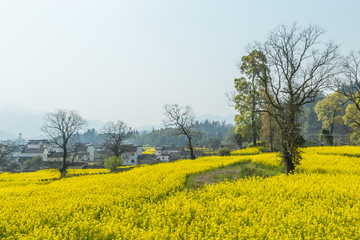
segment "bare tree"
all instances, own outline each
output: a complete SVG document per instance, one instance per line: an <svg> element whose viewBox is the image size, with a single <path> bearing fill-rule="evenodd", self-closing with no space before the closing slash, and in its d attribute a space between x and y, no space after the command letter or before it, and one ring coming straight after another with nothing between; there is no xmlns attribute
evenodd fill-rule
<svg viewBox="0 0 360 240"><path fill-rule="evenodd" d="M338 72L338 46L331 42L323 43L320 38L324 32L322 29L316 26L310 26L306 28L300 28L295 24L291 26L281 25L269 34L264 43L257 43L248 51L258 50L264 53L267 62L264 62L266 68L262 67L259 71L255 71L264 93L264 111L268 112L275 120L279 126L281 138L281 150L282 160L286 167L286 172L290 173L294 171L296 166L301 159L301 153L299 149L303 140L300 131L301 123L299 119L302 113L302 106L309 102L313 102L318 92L325 89ZM265 109L272 109L271 111Z"/></svg>
<svg viewBox="0 0 360 240"><path fill-rule="evenodd" d="M51 113L47 114L47 115L44 119L45 123L41 128L42 131L46 133L57 146L62 149L63 153L63 159L62 166L60 169L61 177L66 177L67 169L69 165L66 161L68 156L69 144L74 134L78 131L83 129L88 123L80 116L78 112L74 111L69 111L61 109Z"/></svg>
<svg viewBox="0 0 360 240"><path fill-rule="evenodd" d="M187 105L184 107L177 105L179 104L175 104L169 105L168 104L164 106L166 119L164 121L165 126L168 127L174 128L174 135L185 135L187 138L190 151L190 155L191 159L195 159L194 151L193 148L192 144L192 140L194 136L194 115L193 111L191 107Z"/></svg>
<svg viewBox="0 0 360 240"><path fill-rule="evenodd" d="M0 166L3 172L8 170L8 161L11 157L11 155L15 147L14 143L11 141L6 141L5 143L1 143L0 146Z"/></svg>
<svg viewBox="0 0 360 240"><path fill-rule="evenodd" d="M338 91L346 97L346 99L350 101L355 106L358 111L360 111L360 51L356 52L351 52L349 56L345 57L342 62L342 78L337 82L336 87Z"/></svg>
<svg viewBox="0 0 360 240"><path fill-rule="evenodd" d="M133 133L133 129L124 122L120 120L115 123L113 122L108 122L103 128L102 132L106 135L107 139L106 145L109 150L112 151L115 156L118 157L125 151L121 147L124 141L131 137Z"/></svg>

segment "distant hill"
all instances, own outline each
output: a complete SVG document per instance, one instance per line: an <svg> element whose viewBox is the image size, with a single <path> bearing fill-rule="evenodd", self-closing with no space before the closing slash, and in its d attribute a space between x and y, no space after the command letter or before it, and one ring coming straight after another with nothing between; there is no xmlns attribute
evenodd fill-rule
<svg viewBox="0 0 360 240"><path fill-rule="evenodd" d="M0 131L7 133L9 135L0 135L1 140L12 139L17 138L19 133L21 133L23 137L28 139L31 138L39 138L44 134L40 130L40 128L43 123L43 114L36 114L23 112L23 113L8 110L4 110L0 109Z"/></svg>
<svg viewBox="0 0 360 240"><path fill-rule="evenodd" d="M0 140L6 140L10 139L12 140L18 137L19 136L16 136L12 134L2 131L0 131Z"/></svg>

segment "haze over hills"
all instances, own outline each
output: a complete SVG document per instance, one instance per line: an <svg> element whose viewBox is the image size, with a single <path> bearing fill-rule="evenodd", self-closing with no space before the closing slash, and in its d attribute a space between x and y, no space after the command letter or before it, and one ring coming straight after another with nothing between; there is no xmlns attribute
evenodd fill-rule
<svg viewBox="0 0 360 240"><path fill-rule="evenodd" d="M18 139L20 133L22 134L22 138L27 140L32 139L38 139L46 137L43 132L39 131L44 122L44 117L47 112L34 111L17 106L8 104L6 105L0 105L0 140L11 140ZM100 129L104 124L103 122L95 120L88 120L89 123L88 128Z"/></svg>
<svg viewBox="0 0 360 240"><path fill-rule="evenodd" d="M14 140L19 138L19 134L22 133L22 138L26 140L33 139L38 139L46 137L43 132L39 131L44 122L44 117L47 112L29 110L15 105L5 104L7 105L0 105L0 140ZM212 121L227 122L225 123L234 124L234 118L235 114L230 114L226 117L222 117L211 115L202 115L195 118L200 122L207 120ZM102 128L105 123L101 121L97 120L87 120L89 124L87 128L93 128L98 131ZM164 126L160 124L156 126L150 125L146 125L135 127L136 130L141 131L148 131L154 128L159 129ZM131 126L131 122L127 124Z"/></svg>

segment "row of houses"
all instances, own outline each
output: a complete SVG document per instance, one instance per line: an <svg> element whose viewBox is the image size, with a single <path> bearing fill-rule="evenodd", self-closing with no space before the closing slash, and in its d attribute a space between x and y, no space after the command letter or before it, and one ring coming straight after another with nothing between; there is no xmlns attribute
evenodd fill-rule
<svg viewBox="0 0 360 240"><path fill-rule="evenodd" d="M19 165L23 165L26 161L35 157L40 156L46 168L49 167L57 166L59 162L62 162L63 154L62 149L57 147L47 140L31 140L25 145L12 147L12 148L7 157L8 161L7 165L12 162L18 163ZM92 144L78 144L73 146L69 151L67 161L71 162L73 165L90 164L98 164L107 157L112 156L111 152L107 150L105 146L96 146ZM142 150L141 146L124 145L122 147L124 151L122 155L124 161L123 165L130 165L139 164L139 156L142 155Z"/></svg>
<svg viewBox="0 0 360 240"><path fill-rule="evenodd" d="M35 157L40 156L45 167L57 167L62 162L63 154L62 149L57 147L47 140L29 140L26 145L18 146L13 147L9 153L7 164L16 163L23 166L26 161ZM186 158L188 154L182 147L156 147L154 155L142 155L143 150L141 146L127 145L123 145L122 148L123 165L131 165L150 164L175 161L176 160ZM101 161L113 154L108 150L107 150L105 145L96 146L92 144L79 144L72 147L72 148L68 155L68 161L76 166L87 165L99 165ZM2 167L0 161L0 170Z"/></svg>

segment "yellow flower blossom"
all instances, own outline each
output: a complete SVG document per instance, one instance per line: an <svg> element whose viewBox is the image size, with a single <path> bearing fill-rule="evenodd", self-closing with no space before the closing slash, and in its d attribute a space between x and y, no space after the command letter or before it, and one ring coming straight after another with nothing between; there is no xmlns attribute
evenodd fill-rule
<svg viewBox="0 0 360 240"><path fill-rule="evenodd" d="M56 180L60 175L56 170L44 170L28 173L0 173L0 239L360 239L360 229L357 224L360 220L360 162L358 158L359 147L316 147L303 149L303 159L296 173L288 176L284 174L269 178L255 177L205 186L202 190L188 190L185 186L187 176L220 167L245 161L279 166L281 158L275 153L263 153L255 155L221 157L217 156L137 167L123 173L95 174L104 171L99 169L83 170L68 169L70 173L83 176Z"/></svg>

